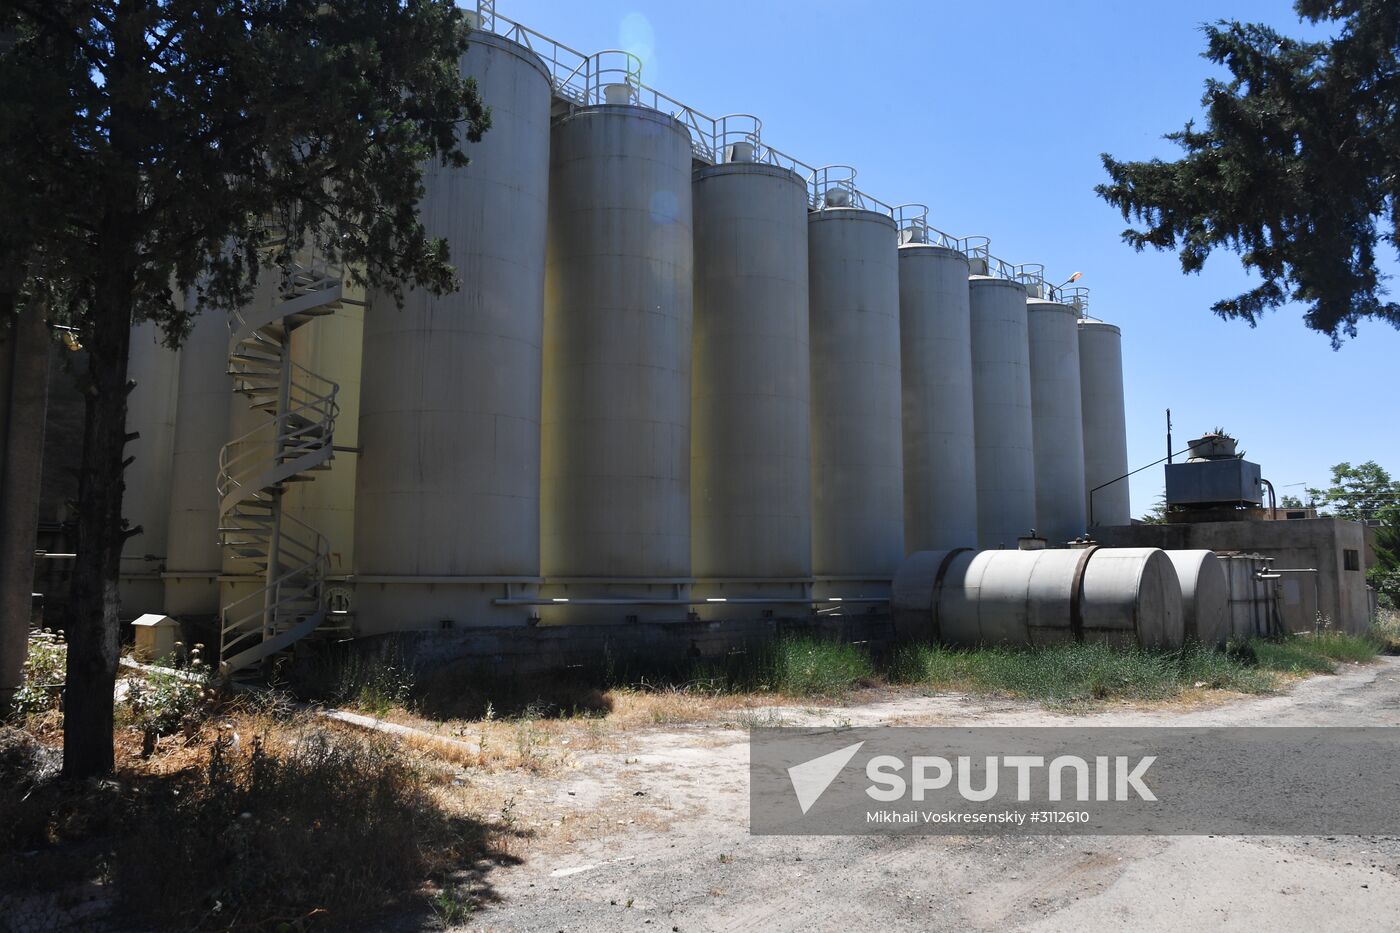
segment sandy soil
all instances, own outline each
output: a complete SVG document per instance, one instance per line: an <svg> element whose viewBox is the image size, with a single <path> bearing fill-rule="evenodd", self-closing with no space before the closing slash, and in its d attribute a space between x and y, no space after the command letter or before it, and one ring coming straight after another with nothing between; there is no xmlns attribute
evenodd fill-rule
<svg viewBox="0 0 1400 933"><path fill-rule="evenodd" d="M1054 837L1011 838L751 837L748 832L747 724L765 724L1204 725L1400 725L1400 660L1388 659L1300 682L1284 695L1154 709L1121 707L1079 715L1048 712L1033 704L950 695L891 699L833 708L798 706L747 710L744 721L649 727L613 734L591 748L561 748L565 735L543 741L555 765L531 775L500 773L472 777L478 799L499 799L503 815L535 834L519 867L499 867L472 881L495 902L478 910L463 930L745 930L927 929L1061 931L1090 929L1179 930L1394 930L1400 927L1400 839L1393 837Z"/></svg>

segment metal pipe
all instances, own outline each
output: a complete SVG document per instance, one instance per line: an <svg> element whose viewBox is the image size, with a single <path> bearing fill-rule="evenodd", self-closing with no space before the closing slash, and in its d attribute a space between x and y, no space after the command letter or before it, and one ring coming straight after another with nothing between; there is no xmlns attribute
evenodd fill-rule
<svg viewBox="0 0 1400 933"><path fill-rule="evenodd" d="M493 600L493 604L507 606L554 606L558 605L615 606L637 605L676 606L733 604L748 605L824 605L838 603L874 604L889 603L889 597L770 598L752 597L718 598L656 598L564 598L504 597Z"/></svg>
<svg viewBox="0 0 1400 933"><path fill-rule="evenodd" d="M1171 457L1189 451L1189 447L1174 454L1169 453L1168 457L1163 458L1131 471L1105 483L1099 485L1090 490L1088 500L1089 525L1092 530L1094 526L1093 511L1093 497L1094 493L1151 467L1169 461Z"/></svg>
<svg viewBox="0 0 1400 933"><path fill-rule="evenodd" d="M1274 486L1270 481L1261 477L1259 481L1262 485L1266 485L1269 491L1270 511L1270 520L1277 520L1277 501Z"/></svg>

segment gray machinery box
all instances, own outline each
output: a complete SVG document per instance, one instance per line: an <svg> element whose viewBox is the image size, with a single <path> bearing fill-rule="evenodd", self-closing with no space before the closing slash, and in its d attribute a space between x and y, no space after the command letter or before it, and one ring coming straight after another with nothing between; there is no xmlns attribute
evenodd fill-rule
<svg viewBox="0 0 1400 933"><path fill-rule="evenodd" d="M1166 500L1168 505L1196 505L1250 503L1258 505L1262 501L1260 465L1249 461L1231 458L1170 464L1166 465Z"/></svg>

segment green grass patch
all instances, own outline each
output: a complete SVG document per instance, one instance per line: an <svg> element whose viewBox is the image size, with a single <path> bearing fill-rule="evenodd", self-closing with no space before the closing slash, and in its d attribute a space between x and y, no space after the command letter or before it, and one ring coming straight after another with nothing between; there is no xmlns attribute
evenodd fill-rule
<svg viewBox="0 0 1400 933"><path fill-rule="evenodd" d="M1226 653L1242 662L1256 665L1262 669L1295 675L1335 672L1337 662L1366 662L1376 657L1381 651L1381 644L1375 637L1354 635L1333 631L1324 631L1316 633L1303 633L1280 639L1252 639L1242 644L1231 644Z"/></svg>
<svg viewBox="0 0 1400 933"><path fill-rule="evenodd" d="M1034 699L1052 705L1074 705L1114 699L1147 700L1168 699L1197 686L1248 693L1263 693L1274 689L1274 678L1253 666L1196 644L1174 651L1151 651L1087 643L1035 648L1007 647L955 649L931 645L905 646L897 651L890 665L890 681L940 690L958 690Z"/></svg>
<svg viewBox="0 0 1400 933"><path fill-rule="evenodd" d="M875 668L869 655L860 647L846 643L808 638L782 638L775 644L772 659L772 683L780 693L797 696L833 696L842 694L855 687L874 682Z"/></svg>

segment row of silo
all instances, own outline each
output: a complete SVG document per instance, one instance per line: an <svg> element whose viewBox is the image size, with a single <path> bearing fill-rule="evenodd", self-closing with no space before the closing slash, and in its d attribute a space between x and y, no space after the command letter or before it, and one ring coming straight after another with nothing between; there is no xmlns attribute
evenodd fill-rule
<svg viewBox="0 0 1400 933"><path fill-rule="evenodd" d="M899 234L889 214L865 209L838 184L812 204L804 177L745 158L698 166L686 126L661 112L620 102L572 109L552 121L550 76L534 53L502 37L478 31L462 61L499 117L463 167L429 166L421 210L429 234L446 238L462 288L449 294L370 295L363 322L363 368L347 365L361 323L338 314L298 331L292 358L341 382L343 405L361 384L358 420L340 422L336 445L359 450L355 471L290 492L288 506L331 534L335 572L354 575L356 614L366 630L433 627L445 621L511 624L536 611L546 621L681 617L696 604L706 617L731 617L791 600L880 597L906 552L963 546L1012 547L1033 528L1060 541L1085 531L1084 496L1102 474L1095 467L1122 438L1121 361L1112 373L1100 332L1064 306L1029 298L1023 283L970 272L966 254ZM181 355L167 585L169 612L214 612L220 561L213 482L219 449L233 434L224 322L203 314ZM1098 492L1096 522L1112 520Z"/></svg>

